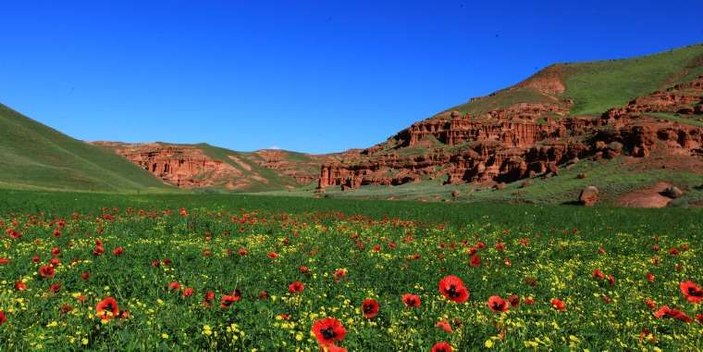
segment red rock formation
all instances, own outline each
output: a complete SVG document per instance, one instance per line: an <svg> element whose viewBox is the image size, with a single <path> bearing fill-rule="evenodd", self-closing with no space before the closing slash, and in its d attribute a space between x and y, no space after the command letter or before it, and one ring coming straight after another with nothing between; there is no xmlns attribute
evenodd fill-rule
<svg viewBox="0 0 703 352"><path fill-rule="evenodd" d="M241 171L222 161L214 159L208 156L200 149L194 146L157 144L127 144L102 142L97 144L107 147L148 171L165 182L183 188L195 188L210 187L223 180L242 177Z"/></svg>
<svg viewBox="0 0 703 352"><path fill-rule="evenodd" d="M322 165L318 187L341 186L346 189L372 184L381 185L393 185L446 175L446 183L453 184L470 182L483 183L510 182L536 175L556 175L559 171L559 165L586 157L613 158L624 154L636 157L648 157L654 148L663 148L670 154L703 155L703 130L697 127L670 121L663 121L645 114L655 112L697 114L703 107L703 76L690 82L673 86L665 90L635 99L625 107L610 110L599 117L567 117L571 102L555 99L550 103L520 103L474 116L456 111L446 112L415 124L383 143L362 151L362 158L353 160L348 159ZM545 92L563 92L563 86L554 82L559 73L559 67L554 67L551 72L531 78L517 86L533 88Z"/></svg>

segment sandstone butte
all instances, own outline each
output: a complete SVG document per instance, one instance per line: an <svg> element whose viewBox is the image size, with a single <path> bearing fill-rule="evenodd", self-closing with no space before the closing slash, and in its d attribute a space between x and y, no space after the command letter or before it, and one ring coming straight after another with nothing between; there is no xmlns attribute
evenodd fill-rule
<svg viewBox="0 0 703 352"><path fill-rule="evenodd" d="M317 186L322 189L332 186L351 189L367 185L396 185L427 179L445 178L445 184L474 183L494 185L536 176L548 176L558 174L559 168L586 158L599 159L625 155L644 165L654 159L668 160L670 168L682 167L701 170L703 131L700 127L657 117L655 113L678 114L682 119L703 117L703 75L688 82L669 86L664 89L632 100L625 106L611 108L598 116L569 116L574 102L558 97L566 89L560 79L559 66L552 66L507 91L525 89L539 92L544 98L539 103L518 103L473 114L456 110L448 111L414 124L382 143L352 155L322 165ZM482 98L472 99L480 104Z"/></svg>

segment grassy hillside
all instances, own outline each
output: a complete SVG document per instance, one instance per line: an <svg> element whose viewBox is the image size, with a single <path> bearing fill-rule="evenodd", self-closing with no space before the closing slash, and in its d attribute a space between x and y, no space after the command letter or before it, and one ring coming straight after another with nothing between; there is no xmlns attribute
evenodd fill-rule
<svg viewBox="0 0 703 352"><path fill-rule="evenodd" d="M69 137L28 118L0 103L0 188L12 188L131 192L147 190L161 190L170 188L146 172L135 166L126 160L103 148L91 145Z"/></svg>
<svg viewBox="0 0 703 352"><path fill-rule="evenodd" d="M564 79L567 89L564 95L574 100L573 114L598 114L610 108L623 105L633 98L653 92L665 86L694 78L696 73L700 73L703 66L703 44L688 47L648 56L637 58L566 65Z"/></svg>
<svg viewBox="0 0 703 352"><path fill-rule="evenodd" d="M574 103L571 115L599 114L610 108L624 105L633 98L648 94L666 86L690 80L703 73L703 43L652 55L634 58L583 63L560 64L551 66L529 78L521 84L507 89L501 90L490 95L449 109L478 114L519 103L541 103L558 100L572 99ZM542 78L546 71L558 71L558 78L567 89L561 94L546 94L524 83Z"/></svg>

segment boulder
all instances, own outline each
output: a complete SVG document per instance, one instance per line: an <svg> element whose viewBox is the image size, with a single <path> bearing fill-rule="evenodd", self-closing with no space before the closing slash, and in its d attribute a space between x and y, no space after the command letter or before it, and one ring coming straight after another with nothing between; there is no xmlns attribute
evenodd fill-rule
<svg viewBox="0 0 703 352"><path fill-rule="evenodd" d="M598 202L599 198L599 189L594 186L588 186L581 191L579 195L578 200L580 204L585 206L589 206L589 207L594 205Z"/></svg>
<svg viewBox="0 0 703 352"><path fill-rule="evenodd" d="M667 187L661 194L667 197L674 199L676 199L682 196L683 196L683 191L681 190L677 187L672 185L672 186Z"/></svg>

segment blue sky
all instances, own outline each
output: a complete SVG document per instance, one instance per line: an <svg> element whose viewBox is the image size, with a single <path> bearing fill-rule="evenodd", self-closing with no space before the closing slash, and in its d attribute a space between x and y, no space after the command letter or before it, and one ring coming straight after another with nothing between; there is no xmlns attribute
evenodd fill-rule
<svg viewBox="0 0 703 352"><path fill-rule="evenodd" d="M87 140L112 140L132 142L166 141L184 143L204 142L236 150L253 150L272 146L314 153L330 152L377 144L414 122L469 99L514 84L550 63L616 58L647 54L703 41L700 0L644 1L379 1L375 0L219 1L49 1L3 1L0 16L0 102L76 138Z"/></svg>

